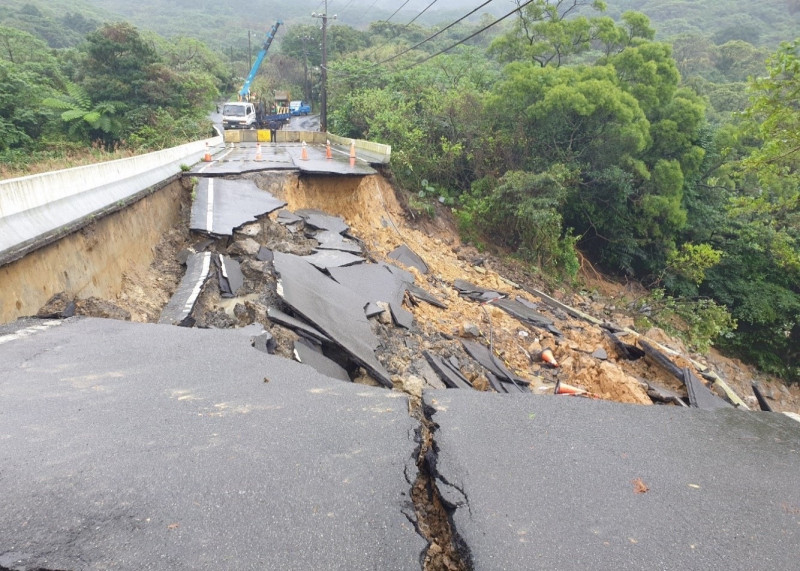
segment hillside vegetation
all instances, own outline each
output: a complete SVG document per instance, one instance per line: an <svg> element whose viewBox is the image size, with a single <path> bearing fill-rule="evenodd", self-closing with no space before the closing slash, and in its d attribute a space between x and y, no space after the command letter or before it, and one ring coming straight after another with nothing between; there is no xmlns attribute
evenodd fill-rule
<svg viewBox="0 0 800 571"><path fill-rule="evenodd" d="M654 293L636 303L642 319L681 330L693 347L703 350L713 344L790 380L800 380L800 138L800 73L795 4L791 2L611 2L535 0L496 27L492 16L479 14L446 28L402 20L374 21L362 30L337 21L329 30L329 128L338 134L381 141L393 145L393 172L416 215L429 216L444 206L453 210L464 237L479 246L509 252L555 279L574 281L583 260L621 278L643 282ZM2 22L23 22L29 31L7 25L0 29L0 155L5 164L27 165L33 158L73 148L151 149L206 134L205 116L220 93L231 93L247 70L246 49L201 42L181 35L166 39L124 23L101 24L76 1L57 16L43 8L12 3L0 10ZM285 26L253 89L260 94L285 88L315 101L319 98L319 22L299 15L306 7L300 2L285 10L299 19ZM195 37L214 25L217 33L253 25L262 14L256 1L237 20L224 18L221 3L171 3L171 11L144 1L125 9L148 10L176 21L174 32L191 23ZM96 1L95 5L122 10L122 3Z"/></svg>

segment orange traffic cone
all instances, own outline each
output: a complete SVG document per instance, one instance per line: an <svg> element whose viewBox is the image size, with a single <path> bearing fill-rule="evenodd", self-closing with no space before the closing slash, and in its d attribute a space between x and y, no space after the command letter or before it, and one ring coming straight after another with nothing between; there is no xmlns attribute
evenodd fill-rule
<svg viewBox="0 0 800 571"><path fill-rule="evenodd" d="M330 142L328 139L326 142L326 159L332 159L332 152Z"/></svg>
<svg viewBox="0 0 800 571"><path fill-rule="evenodd" d="M350 152L349 154L350 158L354 159L356 158L355 141L356 140L351 140Z"/></svg>
<svg viewBox="0 0 800 571"><path fill-rule="evenodd" d="M558 367L559 365L555 358L551 349L546 348L540 353L539 357L541 361L553 367Z"/></svg>
<svg viewBox="0 0 800 571"><path fill-rule="evenodd" d="M554 394L577 395L585 395L590 394L586 390L564 383L558 380L554 389Z"/></svg>
<svg viewBox="0 0 800 571"><path fill-rule="evenodd" d="M211 162L212 158L210 153L208 141L205 144L205 153L203 159L204 162Z"/></svg>
<svg viewBox="0 0 800 571"><path fill-rule="evenodd" d="M354 167L355 165L355 161L356 161L355 157L350 157L349 162L351 167Z"/></svg>
<svg viewBox="0 0 800 571"><path fill-rule="evenodd" d="M258 142L256 148L256 153L255 160L259 160L258 161L262 160L263 156L262 155L262 151L260 142Z"/></svg>
<svg viewBox="0 0 800 571"><path fill-rule="evenodd" d="M302 144L301 156L301 160L309 160L307 148L305 141L303 141Z"/></svg>

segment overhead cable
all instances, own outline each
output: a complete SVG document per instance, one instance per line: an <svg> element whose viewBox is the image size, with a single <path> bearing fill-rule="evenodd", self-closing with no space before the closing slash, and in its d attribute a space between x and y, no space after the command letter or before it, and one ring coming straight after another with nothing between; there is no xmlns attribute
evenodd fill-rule
<svg viewBox="0 0 800 571"><path fill-rule="evenodd" d="M436 53L425 58L406 67L400 68L402 70L407 70L424 63L446 52L471 39L516 13L535 0L528 0L515 9L498 19L465 38Z"/></svg>
<svg viewBox="0 0 800 571"><path fill-rule="evenodd" d="M437 0L433 0L433 1L410 21L405 25L407 27L412 23L418 19L420 17L430 8L437 2Z"/></svg>
<svg viewBox="0 0 800 571"><path fill-rule="evenodd" d="M405 49L391 57L377 63L376 65L381 65L397 58L403 55L430 41L446 31L475 13L476 12L492 2L494 0L488 0L468 13L439 31L425 39L410 47Z"/></svg>
<svg viewBox="0 0 800 571"><path fill-rule="evenodd" d="M410 0L406 0L392 15L383 22L388 22L403 8L410 2Z"/></svg>

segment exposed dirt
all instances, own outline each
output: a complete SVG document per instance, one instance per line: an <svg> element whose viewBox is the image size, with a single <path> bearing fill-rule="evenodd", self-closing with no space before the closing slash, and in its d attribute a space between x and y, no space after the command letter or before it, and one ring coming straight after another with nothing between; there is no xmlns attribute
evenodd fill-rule
<svg viewBox="0 0 800 571"><path fill-rule="evenodd" d="M380 175L364 177L300 177L287 173L269 172L248 176L261 188L287 201L289 210L314 208L343 217L352 229L348 233L362 241L366 256L373 261L390 261L387 253L404 243L423 258L431 270L426 276L411 267L418 284L447 304L446 311L425 303L405 303L415 317L415 328L398 336L398 328L373 320L373 328L384 344L376 353L398 386L410 375L425 376L424 349L459 358L462 373L479 389L490 388L482 369L464 354L457 339L474 335L477 326L479 340L492 347L496 356L514 373L531 382L531 390L541 394L551 393L556 380L587 390L595 398L641 404L652 404L643 380L686 394L679 381L645 358L633 361L620 358L606 333L600 327L551 307L516 285L542 290L544 286L525 265L462 245L445 210L434 219L413 219L398 201L390 183ZM208 282L200 299L199 316L203 326L236 327L259 322L270 330L278 341L278 353L291 358L295 333L271 323L266 315L267 306L279 304L269 263L253 259L259 247L303 255L311 252L316 242L275 222L275 214L237 230L233 239L215 239L206 249L232 256L241 262L246 286L234 300L222 299L213 279ZM154 261L149 271L126 274L123 291L113 303L130 314L130 320L154 322L184 273L178 254L203 238L190 235L185 224L168 232L156 248ZM690 355L681 342L654 328L645 336L715 370L750 405L756 407L749 383L757 377L776 411L800 412L800 387L787 387L777 380L765 378L739 362L722 357L713 351L708 356ZM566 289L547 292L555 298L597 318L624 327L633 327L633 317L627 314L620 300L642 293L638 284L618 284L604 278L586 263L583 278L588 296ZM553 320L563 336L525 325L493 305L483 305L460 297L451 284L457 279L534 302L542 313ZM560 366L556 369L536 360L543 347L551 349ZM362 371L353 370L352 376L369 383ZM599 349L606 351L607 360L592 355ZM689 361L677 359L678 366L689 366ZM631 335L624 341L636 344Z"/></svg>

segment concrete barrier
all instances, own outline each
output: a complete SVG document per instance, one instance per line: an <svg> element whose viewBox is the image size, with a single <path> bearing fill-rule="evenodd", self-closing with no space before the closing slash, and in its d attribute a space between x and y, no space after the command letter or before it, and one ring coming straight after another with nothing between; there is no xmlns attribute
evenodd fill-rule
<svg viewBox="0 0 800 571"><path fill-rule="evenodd" d="M192 165L202 159L208 143L212 148L222 144L222 137L218 136L163 150L133 157L12 179L0 181L0 265L11 262L69 232L87 218L123 206L138 194L168 182L180 173L182 164Z"/></svg>

